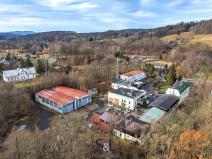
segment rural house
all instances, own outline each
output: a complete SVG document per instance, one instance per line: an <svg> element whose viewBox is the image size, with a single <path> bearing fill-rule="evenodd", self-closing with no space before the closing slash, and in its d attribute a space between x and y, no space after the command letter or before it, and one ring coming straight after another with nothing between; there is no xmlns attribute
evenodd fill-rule
<svg viewBox="0 0 212 159"><path fill-rule="evenodd" d="M124 80L120 79L118 80L114 80L111 85L112 88L114 89L125 88L129 89L138 90L138 88L134 86L133 85L131 82Z"/></svg>
<svg viewBox="0 0 212 159"><path fill-rule="evenodd" d="M141 70L133 70L135 71L131 71L127 73L123 74L120 75L120 79L125 80L132 82L139 81L145 78L146 78L146 74L145 71Z"/></svg>
<svg viewBox="0 0 212 159"><path fill-rule="evenodd" d="M36 71L34 67L29 67L31 68L18 68L14 70L11 70L3 71L3 78L5 82L10 82L21 81L28 80L36 78Z"/></svg>
<svg viewBox="0 0 212 159"><path fill-rule="evenodd" d="M108 102L109 102L115 105L123 106L129 109L134 110L138 103L143 103L143 98L145 98L146 92L147 91L141 90L135 90L123 88L120 88L116 90L112 90L108 92Z"/></svg>
<svg viewBox="0 0 212 159"><path fill-rule="evenodd" d="M91 103L91 95L88 94L79 90L67 87L60 86L50 90L43 90L36 93L35 97L36 101L49 108L59 113L67 113L73 111L90 103Z"/></svg>
<svg viewBox="0 0 212 159"><path fill-rule="evenodd" d="M180 98L179 103L179 104L183 102L188 96L189 94L190 84L188 82L178 81L171 87L173 88L168 88L166 92L166 94L170 94L178 96Z"/></svg>

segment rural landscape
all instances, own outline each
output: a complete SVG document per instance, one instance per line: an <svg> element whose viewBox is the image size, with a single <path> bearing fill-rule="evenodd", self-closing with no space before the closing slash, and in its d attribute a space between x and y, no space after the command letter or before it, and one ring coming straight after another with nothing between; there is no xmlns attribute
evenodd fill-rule
<svg viewBox="0 0 212 159"><path fill-rule="evenodd" d="M0 32L0 159L94 159L98 158L131 159L212 159L212 19L206 20L180 22L147 29L124 29L82 33L73 31L22 31Z"/></svg>

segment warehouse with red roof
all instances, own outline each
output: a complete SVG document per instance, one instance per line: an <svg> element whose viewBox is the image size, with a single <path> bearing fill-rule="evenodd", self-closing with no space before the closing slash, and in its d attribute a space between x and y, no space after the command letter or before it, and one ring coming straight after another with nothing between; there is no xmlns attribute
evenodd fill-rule
<svg viewBox="0 0 212 159"><path fill-rule="evenodd" d="M59 113L67 113L73 111L90 103L91 103L91 95L90 95L87 93L76 89L70 88L68 87L60 86L50 90L43 90L36 93L35 97L36 101L49 108Z"/></svg>

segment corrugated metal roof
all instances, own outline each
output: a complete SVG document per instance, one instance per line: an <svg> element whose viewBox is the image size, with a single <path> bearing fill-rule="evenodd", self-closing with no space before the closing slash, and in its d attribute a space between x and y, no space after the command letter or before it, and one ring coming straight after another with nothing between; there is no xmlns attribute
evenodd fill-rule
<svg viewBox="0 0 212 159"><path fill-rule="evenodd" d="M155 100L151 103L148 105L151 107L156 107L161 109L165 111L169 111L173 106L175 106L179 100L179 98L178 97L174 95L169 95L165 94L163 95L162 95Z"/></svg>
<svg viewBox="0 0 212 159"><path fill-rule="evenodd" d="M163 114L164 116L166 112L158 108L154 107L150 109L145 113L141 116L140 115L139 120L149 123L154 123L160 119L162 116L163 118Z"/></svg>
<svg viewBox="0 0 212 159"><path fill-rule="evenodd" d="M79 98L84 96L88 94L87 93L79 90L67 87L61 86L54 88L53 90L57 92L61 93L65 95L71 96L75 98Z"/></svg>
<svg viewBox="0 0 212 159"><path fill-rule="evenodd" d="M48 99L48 100L60 105L63 105L71 101L82 97L88 94L84 92L82 92L82 91L67 87L57 87L52 90L43 90L35 94L37 95L44 98Z"/></svg>

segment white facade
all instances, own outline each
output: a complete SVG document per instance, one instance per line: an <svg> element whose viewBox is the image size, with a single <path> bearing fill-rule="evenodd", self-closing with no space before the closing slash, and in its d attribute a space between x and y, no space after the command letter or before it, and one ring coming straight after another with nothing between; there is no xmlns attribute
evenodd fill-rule
<svg viewBox="0 0 212 159"><path fill-rule="evenodd" d="M135 87L130 85L125 85L120 83L116 83L114 81L111 85L112 88L114 89L125 88L134 90L138 90L139 89Z"/></svg>
<svg viewBox="0 0 212 159"><path fill-rule="evenodd" d="M129 109L134 110L138 103L138 100L143 97L146 93L145 91L141 91L140 95L136 96L130 96L129 92L124 95L113 92L108 92L108 102L109 102L115 105L124 106Z"/></svg>
<svg viewBox="0 0 212 159"><path fill-rule="evenodd" d="M141 140L130 135L120 131L116 129L113 129L113 131L116 136L122 138L120 139L124 139L132 141L137 142L141 144Z"/></svg>
<svg viewBox="0 0 212 159"><path fill-rule="evenodd" d="M146 78L146 73L143 71L133 71L120 75L120 79L125 80L132 82L139 81Z"/></svg>
<svg viewBox="0 0 212 159"><path fill-rule="evenodd" d="M36 78L36 72L34 67L30 67L32 68L24 68L12 70L3 71L3 78L5 82L10 82L21 81L28 80Z"/></svg>
<svg viewBox="0 0 212 159"><path fill-rule="evenodd" d="M177 89L173 88L169 88L166 90L166 94L170 94L180 97L179 104L180 104L188 97L189 93L189 87L187 87L181 94L180 91Z"/></svg>

